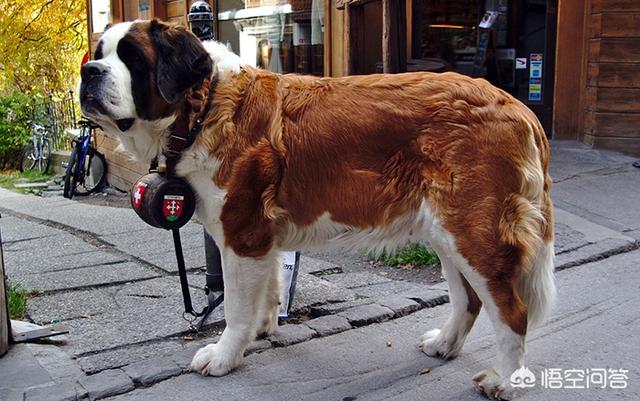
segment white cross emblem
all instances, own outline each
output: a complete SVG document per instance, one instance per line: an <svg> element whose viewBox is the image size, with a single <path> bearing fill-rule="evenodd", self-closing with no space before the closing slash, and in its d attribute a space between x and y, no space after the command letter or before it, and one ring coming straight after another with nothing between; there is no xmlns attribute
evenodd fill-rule
<svg viewBox="0 0 640 401"><path fill-rule="evenodd" d="M134 199L138 204L140 201L142 196L141 192L141 188L139 185L136 189L136 192L134 194Z"/></svg>
<svg viewBox="0 0 640 401"><path fill-rule="evenodd" d="M180 207L175 200L172 200L167 206L167 210L172 214L176 214L176 213L180 208Z"/></svg>

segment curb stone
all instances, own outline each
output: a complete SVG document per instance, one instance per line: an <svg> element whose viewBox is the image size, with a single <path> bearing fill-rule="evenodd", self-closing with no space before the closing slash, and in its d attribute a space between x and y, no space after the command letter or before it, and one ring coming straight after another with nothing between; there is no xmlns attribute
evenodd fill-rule
<svg viewBox="0 0 640 401"><path fill-rule="evenodd" d="M128 392L135 388L133 381L125 373L122 369L114 369L110 370L106 370L91 376L84 377L79 380L80 385L85 389L90 400L92 401Z"/></svg>
<svg viewBox="0 0 640 401"><path fill-rule="evenodd" d="M394 316L394 312L389 308L376 304L370 304L368 305L363 305L350 308L338 314L338 315L346 318L354 327L358 327L374 323L382 322L388 320Z"/></svg>
<svg viewBox="0 0 640 401"><path fill-rule="evenodd" d="M269 340L265 339L257 339L252 342L249 345L245 351L245 356L254 353L260 352L271 348L272 344Z"/></svg>
<svg viewBox="0 0 640 401"><path fill-rule="evenodd" d="M440 305L449 302L449 297L447 291L431 289L426 289L421 291L411 291L399 294L399 295L412 300L419 303L423 307L432 307Z"/></svg>
<svg viewBox="0 0 640 401"><path fill-rule="evenodd" d="M303 323L310 328L315 331L322 337L342 332L353 328L346 317L335 315L326 315L328 316L323 316L307 321Z"/></svg>
<svg viewBox="0 0 640 401"><path fill-rule="evenodd" d="M391 295L378 300L379 304L390 309L395 313L395 317L401 317L411 313L420 309L423 307L417 302L411 299L397 295Z"/></svg>
<svg viewBox="0 0 640 401"><path fill-rule="evenodd" d="M310 339L316 335L316 332L307 326L302 324L286 324L288 325L279 326L275 334L267 338L274 347L282 347L302 342Z"/></svg>
<svg viewBox="0 0 640 401"><path fill-rule="evenodd" d="M168 358L157 358L155 359L141 361L122 368L127 375L131 378L136 385L147 386L174 376L180 375L182 373L182 369L172 360Z"/></svg>

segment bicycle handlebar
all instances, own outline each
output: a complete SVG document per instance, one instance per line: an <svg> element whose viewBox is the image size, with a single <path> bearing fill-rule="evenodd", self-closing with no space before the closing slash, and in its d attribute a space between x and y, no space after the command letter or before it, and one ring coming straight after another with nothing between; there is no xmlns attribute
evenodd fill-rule
<svg viewBox="0 0 640 401"><path fill-rule="evenodd" d="M82 127L88 127L92 129L101 128L99 125L88 119L81 119L78 121L78 125Z"/></svg>

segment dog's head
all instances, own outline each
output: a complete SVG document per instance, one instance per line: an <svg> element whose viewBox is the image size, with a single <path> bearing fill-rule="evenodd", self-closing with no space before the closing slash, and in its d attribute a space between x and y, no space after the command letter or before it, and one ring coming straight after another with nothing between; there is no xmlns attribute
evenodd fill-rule
<svg viewBox="0 0 640 401"><path fill-rule="evenodd" d="M189 89L202 84L203 80L211 75L213 68L211 59L197 37L183 27L163 23L156 20L116 24L108 29L102 36L96 48L94 60L85 64L81 71L80 102L82 111L85 115L99 124L107 131L126 136L134 124L139 121L156 121L176 114L181 109L183 96Z"/></svg>

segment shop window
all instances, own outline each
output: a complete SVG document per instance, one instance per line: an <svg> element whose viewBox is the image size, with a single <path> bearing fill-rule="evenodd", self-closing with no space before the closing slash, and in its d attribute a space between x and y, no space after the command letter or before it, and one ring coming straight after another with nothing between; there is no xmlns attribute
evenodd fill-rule
<svg viewBox="0 0 640 401"><path fill-rule="evenodd" d="M219 41L226 44L231 50L240 56L244 63L279 73L294 73L323 75L324 7L324 0L220 0L218 3Z"/></svg>
<svg viewBox="0 0 640 401"><path fill-rule="evenodd" d="M413 0L413 16L414 22L412 46L412 58L419 60L431 60L443 63L446 70L452 70L467 74L471 74L474 56L476 52L477 34L477 26L479 21L480 5L478 0L458 0L454 1L438 0Z"/></svg>
<svg viewBox="0 0 640 401"><path fill-rule="evenodd" d="M91 0L91 23L92 33L100 33L104 32L105 28L111 21L110 0Z"/></svg>

